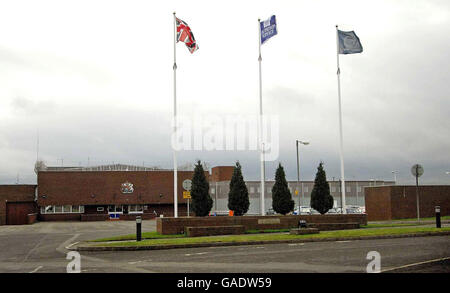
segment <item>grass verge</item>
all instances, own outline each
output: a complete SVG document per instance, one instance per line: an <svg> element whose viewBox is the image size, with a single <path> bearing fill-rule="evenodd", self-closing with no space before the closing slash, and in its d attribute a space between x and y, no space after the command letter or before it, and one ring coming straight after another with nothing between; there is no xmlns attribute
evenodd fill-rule
<svg viewBox="0 0 450 293"><path fill-rule="evenodd" d="M185 237L158 239L149 239L138 242L132 241L125 241L96 244L93 246L106 246L110 247L131 246L153 246L176 245L194 244L203 243L240 242L274 241L286 240L311 239L340 238L344 237L349 238L356 237L394 235L409 234L422 233L450 231L450 227L439 228L421 227L406 227L404 228L391 228L369 229L342 230L334 231L324 231L319 234L301 235L279 234L273 234L269 233L220 236L198 237Z"/></svg>
<svg viewBox="0 0 450 293"><path fill-rule="evenodd" d="M391 222L404 221L416 221L417 223L417 218L409 218L405 219L397 219L391 220ZM430 217L426 218L420 218L420 221L434 221L435 219L435 217ZM448 216L441 216L441 220L450 220L450 215Z"/></svg>
<svg viewBox="0 0 450 293"><path fill-rule="evenodd" d="M142 239L156 239L177 238L181 238L186 236L184 234L166 235L164 235L160 234L155 231L153 232L146 232L142 233ZM114 236L110 237L97 239L93 240L89 240L88 242L101 242L118 241L135 240L137 235L133 234L129 234L127 235ZM246 234L250 234L271 233L279 233L288 232L291 230L289 229L268 229L264 230L249 230L244 233Z"/></svg>
<svg viewBox="0 0 450 293"><path fill-rule="evenodd" d="M256 230L249 230L245 231L245 234L252 234L269 233L277 233L288 232L291 230L287 228L288 229L274 229Z"/></svg>
<svg viewBox="0 0 450 293"><path fill-rule="evenodd" d="M374 224L362 225L359 227L364 228L377 228L402 227L415 226L426 225L430 225L427 223L387 223L385 224L378 223Z"/></svg>
<svg viewBox="0 0 450 293"><path fill-rule="evenodd" d="M152 232L143 232L142 235L142 239L163 239L161 238L167 239L185 237L184 234L166 235L159 234L158 232L154 231ZM117 241L136 240L136 234L130 234L126 235L123 235L104 238L87 241L90 242L100 242Z"/></svg>

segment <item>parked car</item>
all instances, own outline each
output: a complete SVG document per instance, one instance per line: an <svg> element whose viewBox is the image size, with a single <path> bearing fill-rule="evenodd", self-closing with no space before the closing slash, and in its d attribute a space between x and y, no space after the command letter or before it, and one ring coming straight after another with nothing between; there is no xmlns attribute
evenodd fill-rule
<svg viewBox="0 0 450 293"><path fill-rule="evenodd" d="M310 215L311 213L311 208L307 206L300 206L300 214L299 211L299 207L297 206L293 212L294 215Z"/></svg>
<svg viewBox="0 0 450 293"><path fill-rule="evenodd" d="M365 212L365 207L363 212L363 210L360 206L348 205L347 207L346 205L346 210L347 214L361 214Z"/></svg>
<svg viewBox="0 0 450 293"><path fill-rule="evenodd" d="M329 214L339 214L341 213L341 209L337 208L332 208L326 213Z"/></svg>
<svg viewBox="0 0 450 293"><path fill-rule="evenodd" d="M266 211L266 215L273 215L277 213L272 209L274 208L270 208Z"/></svg>

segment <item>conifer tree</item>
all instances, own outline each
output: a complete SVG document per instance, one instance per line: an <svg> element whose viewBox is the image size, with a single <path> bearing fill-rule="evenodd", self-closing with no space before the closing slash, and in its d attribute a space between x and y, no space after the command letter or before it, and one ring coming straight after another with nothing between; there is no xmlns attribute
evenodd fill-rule
<svg viewBox="0 0 450 293"><path fill-rule="evenodd" d="M332 208L334 200L330 193L330 188L326 178L326 174L323 166L323 162L320 162L316 175L313 189L311 193L311 199L310 204L312 208L316 210L321 214L325 214L328 210Z"/></svg>
<svg viewBox="0 0 450 293"><path fill-rule="evenodd" d="M284 215L294 210L294 202L292 199L291 193L288 187L288 185L285 177L285 173L283 168L280 163L276 171L275 179L275 183L272 189L272 206L274 211Z"/></svg>
<svg viewBox="0 0 450 293"><path fill-rule="evenodd" d="M243 177L240 163L238 161L234 168L232 177L230 183L230 188L228 196L228 208L233 211L235 216L242 216L248 211L250 203L249 200L248 190Z"/></svg>
<svg viewBox="0 0 450 293"><path fill-rule="evenodd" d="M200 160L199 160L195 166L194 173L192 180L191 194L192 202L192 209L196 216L204 217L208 215L213 205L213 201L209 193L209 184L206 178L204 170Z"/></svg>

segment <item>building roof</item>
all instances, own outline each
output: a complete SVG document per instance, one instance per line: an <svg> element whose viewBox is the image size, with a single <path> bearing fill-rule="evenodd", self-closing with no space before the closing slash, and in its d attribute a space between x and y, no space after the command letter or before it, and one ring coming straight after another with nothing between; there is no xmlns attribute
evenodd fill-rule
<svg viewBox="0 0 450 293"><path fill-rule="evenodd" d="M132 165L120 164L99 165L97 166L47 166L42 163L38 166L35 167L38 172L59 171L57 172L84 171L88 171L86 172L93 171L169 171L169 169L165 169L158 167L149 167Z"/></svg>

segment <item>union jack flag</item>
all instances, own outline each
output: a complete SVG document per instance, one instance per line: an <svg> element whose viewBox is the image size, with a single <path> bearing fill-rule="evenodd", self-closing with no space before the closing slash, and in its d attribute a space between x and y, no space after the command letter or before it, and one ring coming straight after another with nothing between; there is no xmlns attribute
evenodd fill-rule
<svg viewBox="0 0 450 293"><path fill-rule="evenodd" d="M193 34L190 28L187 23L178 18L176 18L177 34L177 42L181 41L185 43L188 49L191 53L193 53L199 48L197 44Z"/></svg>

